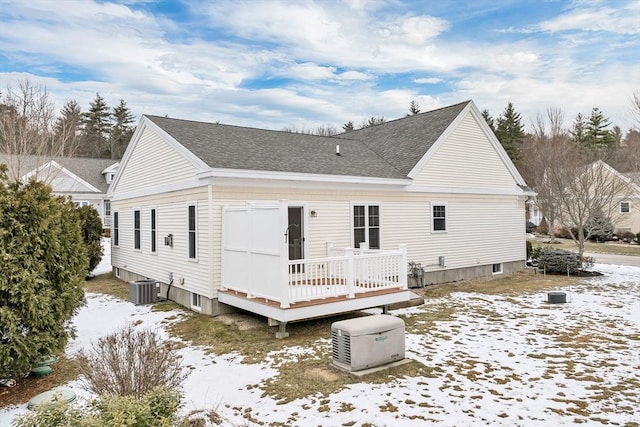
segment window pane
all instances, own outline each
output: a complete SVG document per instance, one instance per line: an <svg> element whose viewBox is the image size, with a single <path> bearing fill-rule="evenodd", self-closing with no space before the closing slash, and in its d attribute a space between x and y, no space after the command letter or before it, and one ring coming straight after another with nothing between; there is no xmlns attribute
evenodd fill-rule
<svg viewBox="0 0 640 427"><path fill-rule="evenodd" d="M136 249L140 249L141 247L140 224L140 212L141 211L138 210L134 211L134 248Z"/></svg>
<svg viewBox="0 0 640 427"><path fill-rule="evenodd" d="M364 227L365 225L365 207L363 206L354 206L354 227Z"/></svg>
<svg viewBox="0 0 640 427"><path fill-rule="evenodd" d="M355 229L354 232L354 248L358 248L360 247L360 243L365 241L365 231L364 227L359 229Z"/></svg>
<svg viewBox="0 0 640 427"><path fill-rule="evenodd" d="M379 206L369 206L369 226L379 226Z"/></svg>
<svg viewBox="0 0 640 427"><path fill-rule="evenodd" d="M196 258L196 212L196 206L191 204L188 208L188 229L189 227L188 236L188 244L189 258L194 259Z"/></svg>
<svg viewBox="0 0 640 427"><path fill-rule="evenodd" d="M156 210L152 208L151 213L151 250L152 252L156 252Z"/></svg>
<svg viewBox="0 0 640 427"><path fill-rule="evenodd" d="M433 231L446 231L446 205L434 205L432 209L433 211Z"/></svg>
<svg viewBox="0 0 640 427"><path fill-rule="evenodd" d="M118 246L119 244L119 216L118 212L115 212L113 216L114 235L113 236L114 242L114 246Z"/></svg>
<svg viewBox="0 0 640 427"><path fill-rule="evenodd" d="M369 228L369 248L372 249L380 249L380 232L379 228L375 227L377 228Z"/></svg>

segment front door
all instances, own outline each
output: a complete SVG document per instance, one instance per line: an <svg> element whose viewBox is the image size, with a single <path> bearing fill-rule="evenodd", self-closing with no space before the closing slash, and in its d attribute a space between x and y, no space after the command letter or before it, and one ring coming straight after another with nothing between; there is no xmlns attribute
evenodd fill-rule
<svg viewBox="0 0 640 427"><path fill-rule="evenodd" d="M295 260L304 259L304 244L305 240L304 235L303 213L304 207L288 207L288 223L287 232L289 251L289 260Z"/></svg>

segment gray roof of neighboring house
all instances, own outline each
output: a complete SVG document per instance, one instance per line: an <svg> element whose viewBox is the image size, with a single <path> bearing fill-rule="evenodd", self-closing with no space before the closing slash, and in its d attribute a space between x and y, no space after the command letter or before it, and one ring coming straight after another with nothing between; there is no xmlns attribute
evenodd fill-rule
<svg viewBox="0 0 640 427"><path fill-rule="evenodd" d="M209 166L215 168L307 173L405 179L409 172L469 102L460 104L384 123L376 126L331 137L302 134L183 120L156 116L145 116L157 125ZM339 145L340 156L336 155L336 145Z"/></svg>
<svg viewBox="0 0 640 427"><path fill-rule="evenodd" d="M624 175L632 180L635 184L640 186L640 172L630 172L626 173L623 173L623 176Z"/></svg>
<svg viewBox="0 0 640 427"><path fill-rule="evenodd" d="M57 157L52 158L41 156L29 156L0 154L0 164L9 164L15 174L15 168L19 169L19 176L23 176L52 160L104 193L106 193L109 186L101 172L108 167L118 162L118 160L107 159L85 158L69 157L71 158Z"/></svg>

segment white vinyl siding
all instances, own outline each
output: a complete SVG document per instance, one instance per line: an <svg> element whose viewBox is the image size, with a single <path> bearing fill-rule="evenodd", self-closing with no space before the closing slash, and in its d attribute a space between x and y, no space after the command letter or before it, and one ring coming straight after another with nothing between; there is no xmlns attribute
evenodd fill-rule
<svg viewBox="0 0 640 427"><path fill-rule="evenodd" d="M514 180L489 140L479 127L474 117L469 113L460 124L438 148L420 172L416 175L413 185L446 188L487 189L503 189L513 191L515 186Z"/></svg>
<svg viewBox="0 0 640 427"><path fill-rule="evenodd" d="M114 201L112 206L120 212L121 244L119 248L112 251L112 265L143 276L158 280L164 283L169 283L169 274L173 273L173 286L210 298L214 296L211 278L211 262L202 262L202 260L210 260L211 254L209 245L198 245L198 255L200 262L196 263L188 260L187 219L187 204L197 202L197 224L208 224L208 207L206 186L174 193L133 199L128 201ZM142 209L142 252L133 250L133 209ZM152 256L150 246L151 232L150 209L156 209L157 252ZM209 239L208 226L198 228L198 238L201 242ZM173 246L165 245L165 239L169 234L173 234Z"/></svg>
<svg viewBox="0 0 640 427"><path fill-rule="evenodd" d="M148 190L152 188L192 180L196 172L194 166L181 155L170 145L147 127L138 141L134 151L128 160L116 185L115 191L120 194L143 189Z"/></svg>

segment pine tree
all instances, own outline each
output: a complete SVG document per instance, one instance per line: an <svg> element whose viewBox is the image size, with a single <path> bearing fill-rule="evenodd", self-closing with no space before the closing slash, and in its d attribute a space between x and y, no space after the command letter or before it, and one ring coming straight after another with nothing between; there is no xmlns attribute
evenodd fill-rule
<svg viewBox="0 0 640 427"><path fill-rule="evenodd" d="M102 157L109 156L109 139L111 128L111 117L110 110L105 101L97 92L96 96L90 104L89 111L82 114L83 120L83 154L92 157Z"/></svg>
<svg viewBox="0 0 640 427"><path fill-rule="evenodd" d="M511 159L516 164L518 164L520 155L520 147L525 138L524 127L521 122L521 118L520 114L516 112L511 102L509 102L503 113L498 119L495 133L497 138Z"/></svg>
<svg viewBox="0 0 640 427"><path fill-rule="evenodd" d="M609 146L615 142L615 137L611 130L607 129L611 124L609 118L605 117L603 113L596 106L592 110L590 117L585 126L586 137L586 141L589 146L594 147L594 146L605 147Z"/></svg>
<svg viewBox="0 0 640 427"><path fill-rule="evenodd" d="M52 196L50 187L40 181L32 180L25 184L19 181L8 181L5 166L0 166L0 272L0 366L0 378L14 378L30 371L41 360L53 354L63 351L71 332L70 320L82 304L84 296L82 286L88 265L74 204L64 198Z"/></svg>
<svg viewBox="0 0 640 427"><path fill-rule="evenodd" d="M491 129L494 133L496 132L494 119L492 117L488 109L484 109L482 112L482 115L485 120Z"/></svg>
<svg viewBox="0 0 640 427"><path fill-rule="evenodd" d="M119 105L114 108L112 114L114 123L111 131L109 148L111 160L121 158L133 134L134 130L132 124L134 121L134 117L127 106L124 100L120 99Z"/></svg>
<svg viewBox="0 0 640 427"><path fill-rule="evenodd" d="M584 118L581 113L578 113L575 120L571 130L570 131L573 141L577 146L582 146L586 145L587 141L586 130L586 123Z"/></svg>
<svg viewBox="0 0 640 427"><path fill-rule="evenodd" d="M348 121L342 125L344 132L349 132L354 130L354 125L353 121Z"/></svg>
<svg viewBox="0 0 640 427"><path fill-rule="evenodd" d="M415 115L420 113L420 106L417 101L413 100L410 103L409 110L409 114L408 112L407 116Z"/></svg>

